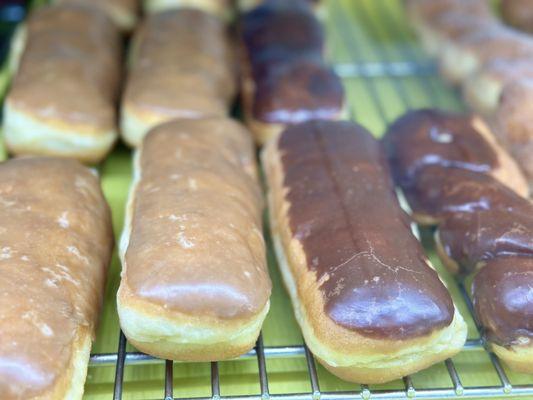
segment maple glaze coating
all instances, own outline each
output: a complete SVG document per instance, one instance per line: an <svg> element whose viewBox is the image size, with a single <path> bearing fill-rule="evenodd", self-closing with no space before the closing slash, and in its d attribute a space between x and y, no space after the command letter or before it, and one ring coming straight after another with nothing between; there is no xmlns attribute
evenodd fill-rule
<svg viewBox="0 0 533 400"><path fill-rule="evenodd" d="M5 400L34 398L47 395L65 374L72 371L71 361L77 340L84 334L93 337L103 298L104 284L113 244L110 211L102 194L98 178L88 169L75 161L50 158L19 158L0 164L0 284L0 397Z"/></svg>
<svg viewBox="0 0 533 400"><path fill-rule="evenodd" d="M234 60L224 22L215 16L195 9L175 9L149 15L135 33L131 57L131 65L123 101L123 107L135 107L136 112L156 115L159 122L164 122L176 118L195 118L226 115L229 102L235 93L235 79Z"/></svg>
<svg viewBox="0 0 533 400"><path fill-rule="evenodd" d="M266 265L265 246L261 230L262 200L257 180L253 145L249 133L237 123L228 119L216 118L199 120L179 120L160 125L149 133L143 143L138 161L140 174L133 193L131 231L124 257L124 271L121 285L127 285L136 296L172 312L226 319L250 317L260 312L269 299L271 287Z"/></svg>
<svg viewBox="0 0 533 400"><path fill-rule="evenodd" d="M100 11L78 5L59 5L39 8L30 14L26 24L27 36L25 48L21 58L18 71L8 95L9 102L18 109L31 114L36 118L53 122L78 124L96 129L112 130L115 126L115 102L117 95L121 65L120 34L112 22Z"/></svg>

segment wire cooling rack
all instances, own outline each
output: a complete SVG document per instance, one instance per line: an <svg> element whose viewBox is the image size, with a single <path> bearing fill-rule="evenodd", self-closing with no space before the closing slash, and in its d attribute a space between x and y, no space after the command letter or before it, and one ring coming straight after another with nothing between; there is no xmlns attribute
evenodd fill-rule
<svg viewBox="0 0 533 400"><path fill-rule="evenodd" d="M221 396L218 362L211 362L211 396L193 398L199 400L229 400L268 399L307 400L388 399L402 399L499 398L509 396L515 398L533 398L533 385L513 385L497 357L487 349L480 326L473 313L472 304L464 285L457 281L459 291L471 314L481 339L473 339L466 342L463 351L474 352L487 352L491 367L499 379L499 385L482 386L470 386L463 384L454 362L450 358L444 362L449 378L450 385L446 387L416 388L410 376L403 377L403 389L387 390L372 390L366 385L361 385L357 391L321 391L319 378L313 357L306 345L265 347L261 335L253 350L239 359L256 359L258 368L259 393L235 396ZM404 83L405 79L416 80L419 87L430 101L425 105L439 107L439 89L433 82L438 73L434 62L424 57L416 46L410 41L398 48L379 46L374 46L365 53L371 53L371 61L359 59L358 55L363 53L361 37L350 30L351 21L340 6L333 0L330 5L329 16L334 20L335 32L353 57L349 62L338 62L334 65L337 72L345 81L357 78L364 87L367 101L372 102L384 127L390 122L385 103L380 95L376 80L387 78L405 111L415 106L409 91ZM174 365L172 361L156 359L143 353L126 351L126 339L121 332L117 353L99 354L91 356L91 365L116 364L116 371L113 399L118 400L122 398L124 383L124 369L129 365L143 363L165 363L164 400L174 399L173 376ZM266 359L305 357L311 391L302 393L270 393ZM379 26L372 17L369 10L356 0L351 0L361 19L366 21L365 34L375 37L379 36L379 30L388 29L390 38L396 35L406 35L402 22L395 18L389 6L392 2L388 0L373 1L372 11L379 14ZM357 112L352 109L351 116L355 119Z"/></svg>

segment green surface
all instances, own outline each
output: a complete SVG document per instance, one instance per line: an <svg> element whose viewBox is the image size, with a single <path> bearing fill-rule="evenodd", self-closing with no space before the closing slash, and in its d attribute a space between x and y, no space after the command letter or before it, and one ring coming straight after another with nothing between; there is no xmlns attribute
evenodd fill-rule
<svg viewBox="0 0 533 400"><path fill-rule="evenodd" d="M400 0L330 0L328 4L328 18L329 56L334 64L414 61L425 64L429 61L418 47L412 35L407 28ZM455 92L451 90L435 75L431 74L398 78L386 76L369 79L345 77L344 82L346 87L350 114L377 136L381 136L388 123L411 107L434 106L454 110L463 108ZM298 345L302 343L300 331L294 319L289 299L283 288L273 255L269 250L269 265L273 285L272 306L263 328L264 346ZM122 228L125 202L131 175L131 153L120 145L100 168L104 190L113 212L113 222L117 240ZM270 393L307 393L311 391L305 358L266 359ZM148 399L163 398L164 364L128 365L125 369L124 399ZM253 359L219 362L221 395L259 395L259 387L257 361ZM115 253L110 271L104 310L93 353L114 353L117 349L119 331L116 311L115 296L119 281L120 264ZM499 386L500 382L486 354L481 351L464 351L453 359L464 386ZM211 396L209 363L176 363L174 369L174 397ZM115 371L114 366L94 366L89 368L85 399L111 399ZM452 277L444 270L433 252L430 232L423 231L423 237L429 256L447 283L461 312L469 324L469 338L477 337L476 330ZM437 387L448 388L452 386L444 362L412 376L414 386L418 389ZM317 364L321 391L360 391L362 386L341 381ZM533 384L533 377L506 371L513 384ZM405 389L402 380L385 385L372 385L370 389Z"/></svg>

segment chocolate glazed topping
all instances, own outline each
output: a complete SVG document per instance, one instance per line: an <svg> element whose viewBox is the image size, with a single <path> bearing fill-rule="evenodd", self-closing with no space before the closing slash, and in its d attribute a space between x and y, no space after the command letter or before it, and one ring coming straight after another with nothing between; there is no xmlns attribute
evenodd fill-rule
<svg viewBox="0 0 533 400"><path fill-rule="evenodd" d="M484 328L487 339L502 346L513 345L518 345L522 343L527 343L527 339L533 340L533 257L503 257L489 261L474 279L472 287L472 294L476 312L479 317Z"/></svg>
<svg viewBox="0 0 533 400"><path fill-rule="evenodd" d="M530 201L519 196L487 173L495 165L495 155L478 133L476 140L468 117L460 117L430 110L408 113L391 126L385 140L391 165L396 169L396 178L415 213L429 215L439 220L438 237L446 255L458 263L462 273L470 273L481 268L474 280L472 291L476 311L490 341L507 346L523 343L520 338L532 336L533 318L533 295L530 289L533 285L533 206ZM444 145L427 140L428 132L441 132L448 143ZM454 136L445 132L458 132Z"/></svg>
<svg viewBox="0 0 533 400"><path fill-rule="evenodd" d="M343 105L344 93L340 80L331 68L326 65L323 59L324 34L320 23L314 15L307 1L276 1L266 2L243 16L241 23L243 40L246 48L251 69L251 75L255 83L255 91L252 109L253 116L263 122L272 123L292 124L312 119L335 118L339 115Z"/></svg>
<svg viewBox="0 0 533 400"><path fill-rule="evenodd" d="M397 184L406 190L416 182L418 171L428 165L436 165L444 167L457 167L476 172L488 173L497 166L497 156L486 140L473 125L471 116L455 114L429 109L410 111L394 122L389 128L384 138L384 143Z"/></svg>
<svg viewBox="0 0 533 400"><path fill-rule="evenodd" d="M290 204L288 216L292 233L301 243L305 252L309 270L315 273L325 300L325 311L335 323L369 337L388 338L396 340L421 336L450 324L455 313L451 297L433 269L429 267L420 244L412 234L409 225L410 221L397 202L385 157L379 144L363 127L347 122L312 121L288 128L278 141L285 179L284 184L288 189L287 199Z"/></svg>
<svg viewBox="0 0 533 400"><path fill-rule="evenodd" d="M524 207L519 206L513 209L499 208L471 213L458 213L447 219L439 226L439 238L447 255L454 259L467 271L472 271L481 263L498 257L516 255L533 257L533 207L524 199Z"/></svg>
<svg viewBox="0 0 533 400"><path fill-rule="evenodd" d="M458 168L444 168L440 166L430 165L420 170L416 175L416 179L408 186L402 188L412 210L417 214L430 215L438 220L442 220L456 213L470 213L482 210L487 210L497 207L502 207L523 204L524 200L514 192L488 175Z"/></svg>

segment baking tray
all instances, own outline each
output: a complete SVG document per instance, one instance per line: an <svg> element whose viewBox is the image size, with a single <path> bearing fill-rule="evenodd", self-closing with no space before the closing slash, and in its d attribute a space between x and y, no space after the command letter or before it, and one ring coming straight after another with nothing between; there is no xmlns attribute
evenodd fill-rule
<svg viewBox="0 0 533 400"><path fill-rule="evenodd" d="M385 385L360 385L341 381L316 363L304 344L287 295L284 290L269 241L268 259L273 288L270 312L265 321L261 337L254 350L239 359L215 363L175 363L146 356L127 344L119 329L116 311L115 296L120 277L120 263L115 252L110 270L105 304L89 368L84 398L90 400L111 399L175 399L280 400L318 400L377 399L524 398L533 399L533 376L510 372L493 354L486 351L472 315L467 293L442 266L435 254L430 230L422 230L422 240L430 258L447 284L469 327L468 340L463 351L455 357L411 376ZM439 78L434 62L423 54L407 24L400 0L331 0L326 2L327 16L325 23L328 34L328 57L343 80L347 93L350 118L365 126L378 137L382 135L388 123L411 108L434 107L457 111L465 109L458 95ZM131 151L119 145L100 167L103 189L112 209L115 234L118 238L122 228L126 198L131 176ZM0 77L0 84L8 79L5 71ZM0 148L0 157L6 156Z"/></svg>

